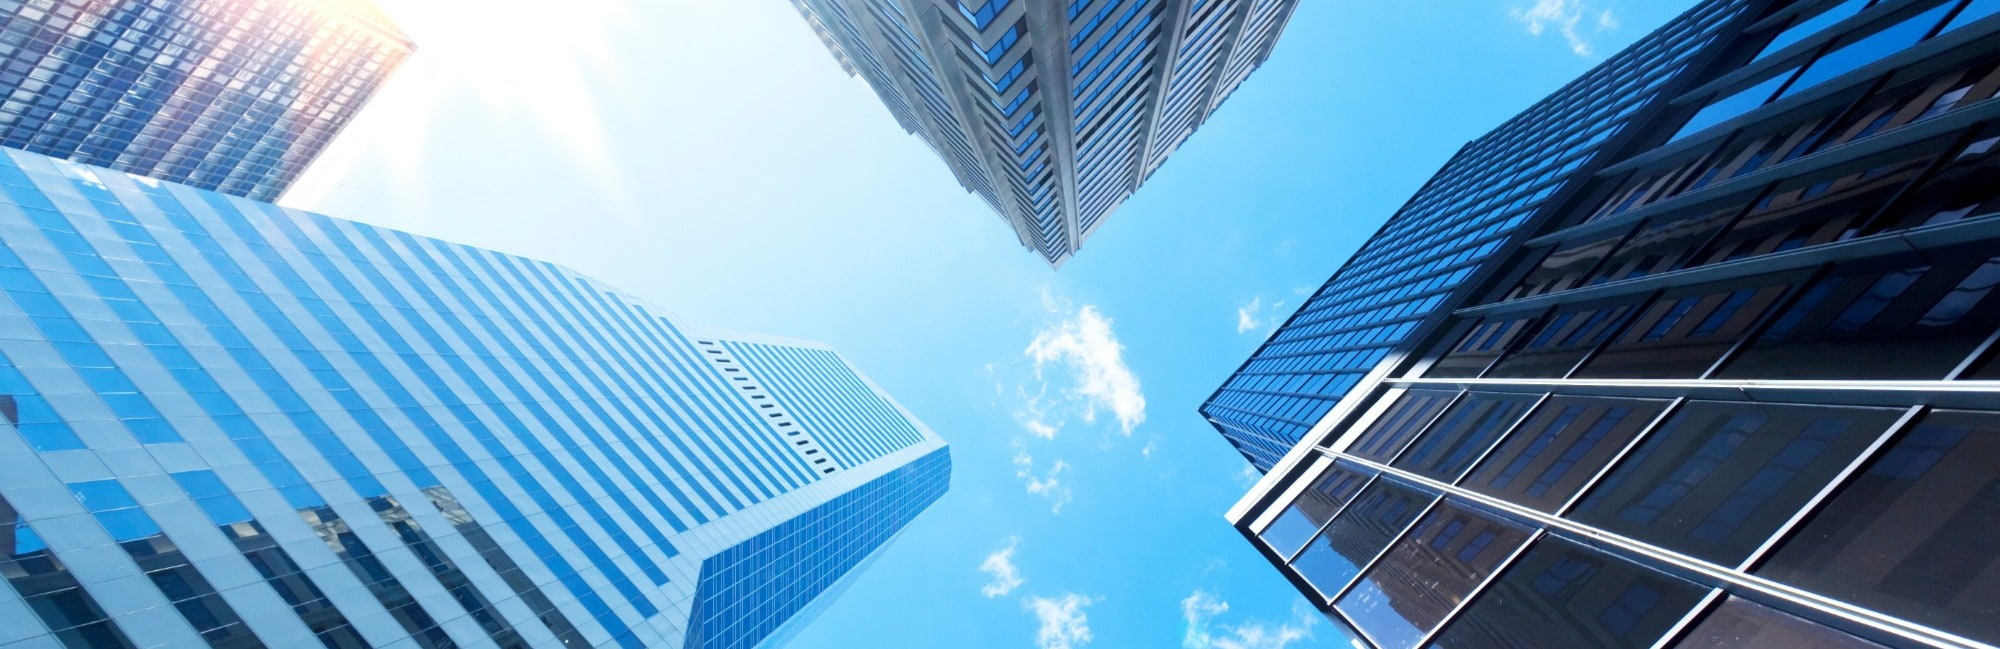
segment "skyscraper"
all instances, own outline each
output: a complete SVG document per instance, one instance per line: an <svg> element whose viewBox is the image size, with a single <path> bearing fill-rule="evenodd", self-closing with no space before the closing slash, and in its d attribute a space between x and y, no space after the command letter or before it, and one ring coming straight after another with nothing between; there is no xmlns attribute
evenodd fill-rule
<svg viewBox="0 0 2000 649"><path fill-rule="evenodd" d="M2000 558L1987 540L2000 531L2000 358L2000 61L2000 1L1803 2L1708 0L1551 98L1607 106L1654 79L1665 79L1605 143L1492 247L1458 248L1473 269L1420 314L1266 476L1228 515L1237 528L1314 603L1369 647L2000 647ZM1443 241L1456 236L1466 218L1418 219L1408 207L1330 285L1357 267L1398 268L1389 240ZM1523 173L1507 166L1463 168L1464 153L1423 191L1426 198L1471 173L1468 201L1507 196ZM1625 78L1603 73L1651 57L1681 58L1679 74ZM1544 102L1514 121L1526 131L1563 128ZM1564 164L1562 155L1526 142L1522 156Z"/></svg>
<svg viewBox="0 0 2000 649"><path fill-rule="evenodd" d="M959 181L1011 224L1022 244L1056 266L1065 261L1268 56L1298 2L1286 0L792 0L846 71L867 81L905 130L920 136L945 161Z"/></svg>
<svg viewBox="0 0 2000 649"><path fill-rule="evenodd" d="M366 0L0 0L0 145L266 201L275 200L308 166L413 49L411 42Z"/></svg>
<svg viewBox="0 0 2000 649"><path fill-rule="evenodd" d="M824 345L696 329L640 301L555 265L10 150L0 155L0 502L0 646L746 647L790 631L947 488L951 463L943 443Z"/></svg>

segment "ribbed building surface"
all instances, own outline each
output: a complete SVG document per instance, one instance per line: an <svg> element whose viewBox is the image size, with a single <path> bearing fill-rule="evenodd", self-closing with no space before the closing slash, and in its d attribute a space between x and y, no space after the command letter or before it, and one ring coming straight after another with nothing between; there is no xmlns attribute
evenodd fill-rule
<svg viewBox="0 0 2000 649"><path fill-rule="evenodd" d="M2000 525L2000 225L2000 3L1993 0L1707 0L1659 32L1712 31L1708 46L1687 45L1687 68L1580 172L1507 240L1473 260L1475 269L1436 308L1436 320L1405 336L1228 514L1239 531L1305 595L1367 648L1992 648L2000 645L2000 557L1991 543ZM1411 225L1417 238L1452 237L1452 222ZM1657 33L1607 65L1659 43ZM1502 168L1491 192L1508 190Z"/></svg>
<svg viewBox="0 0 2000 649"><path fill-rule="evenodd" d="M1022 244L1057 266L1064 262L1269 55L1298 1L1294 0L792 0L845 69L867 81L904 129L922 138L946 162L962 185L985 201L1013 226Z"/></svg>
<svg viewBox="0 0 2000 649"><path fill-rule="evenodd" d="M1540 220L1607 161L1606 155L1642 129L1694 74L1717 33L1740 17L1741 2L1708 3L1621 52L1497 128L1466 145L1286 321L1199 409L1203 416L1259 470L1267 471L1318 422L1400 346L1439 323L1454 292L1489 269L1489 258L1526 235L1522 227Z"/></svg>
<svg viewBox="0 0 2000 649"><path fill-rule="evenodd" d="M10 150L0 155L0 487L0 647L747 647L790 631L947 488L951 464L943 443L823 345L697 330L640 301L555 265Z"/></svg>
<svg viewBox="0 0 2000 649"><path fill-rule="evenodd" d="M368 0L0 0L0 145L266 201L275 200L324 149L414 47Z"/></svg>

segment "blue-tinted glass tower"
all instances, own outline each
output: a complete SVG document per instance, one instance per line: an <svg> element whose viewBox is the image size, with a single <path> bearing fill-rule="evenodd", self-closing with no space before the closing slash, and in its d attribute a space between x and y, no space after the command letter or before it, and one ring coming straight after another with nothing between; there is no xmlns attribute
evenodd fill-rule
<svg viewBox="0 0 2000 649"><path fill-rule="evenodd" d="M1549 100L1621 110L1619 99L1664 79L1613 135L1522 220L1441 250L1448 262L1419 272L1475 269L1409 319L1416 323L1319 418L1227 516L1258 551L1362 648L1588 647L1609 649L1918 648L1988 649L2000 645L2000 557L1992 543L2000 524L2000 242L2000 3L1993 0L1706 0ZM1465 219L1424 220L1413 205L1347 268L1402 267L1367 255L1403 236L1418 241L1459 241ZM1516 179L1517 166L1460 168L1478 142L1423 193L1438 194L1462 171L1480 177L1469 195L1504 197L1549 185ZM1555 131L1596 128L1543 103L1512 122ZM1610 76L1632 60L1680 60L1678 74ZM1509 142L1529 158L1567 166L1568 153ZM1380 284L1394 297L1428 282L1421 274Z"/></svg>
<svg viewBox="0 0 2000 649"><path fill-rule="evenodd" d="M11 647L748 647L782 635L817 609L949 485L950 459L942 442L824 345L695 329L653 307L559 266L7 149L0 152L0 434L0 645Z"/></svg>
<svg viewBox="0 0 2000 649"><path fill-rule="evenodd" d="M0 145L266 201L275 200L300 175L414 48L410 41L367 0L0 0Z"/></svg>
<svg viewBox="0 0 2000 649"><path fill-rule="evenodd" d="M1296 0L792 0L846 71L867 81L904 129L922 138L947 163L961 184L1010 223L1022 244L1058 267L1177 149L1270 54L1296 6Z"/></svg>

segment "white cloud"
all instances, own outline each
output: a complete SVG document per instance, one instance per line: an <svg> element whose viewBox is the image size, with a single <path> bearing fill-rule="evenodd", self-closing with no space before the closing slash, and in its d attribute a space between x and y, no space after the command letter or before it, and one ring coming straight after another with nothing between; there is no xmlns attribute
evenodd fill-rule
<svg viewBox="0 0 2000 649"><path fill-rule="evenodd" d="M1018 537L1010 537L1005 547L988 555L979 567L980 571L991 576L990 581L981 588L981 594L987 598L1001 597L1009 594L1025 582L1011 558L1018 544Z"/></svg>
<svg viewBox="0 0 2000 649"><path fill-rule="evenodd" d="M1157 439L1148 439L1147 443L1140 449L1140 454L1145 458L1149 459L1150 457L1156 449Z"/></svg>
<svg viewBox="0 0 2000 649"><path fill-rule="evenodd" d="M1012 461L1016 469L1016 476L1024 480L1026 490L1031 494L1041 496L1051 501L1051 514L1059 514L1063 507L1073 499L1073 493L1070 488L1062 484L1059 478L1062 473L1071 468L1064 460L1058 458L1051 463L1045 477L1035 477L1035 459L1024 450L1018 447Z"/></svg>
<svg viewBox="0 0 2000 649"><path fill-rule="evenodd" d="M1089 644L1093 638L1084 609L1097 602L1095 598L1065 592L1056 598L1029 597L1024 600L1024 606L1034 614L1039 623L1036 639L1038 649L1071 649Z"/></svg>
<svg viewBox="0 0 2000 649"><path fill-rule="evenodd" d="M1261 621L1239 624L1216 623L1214 619L1229 612L1229 604L1202 590L1196 590L1182 601L1183 616L1186 622L1186 630L1183 640L1183 649L1285 649L1295 643L1312 637L1311 630L1316 621L1310 611L1295 606L1293 622L1273 625Z"/></svg>
<svg viewBox="0 0 2000 649"><path fill-rule="evenodd" d="M1586 57L1594 56L1594 48L1586 39L1580 24L1590 11L1583 0L1534 0L1533 4L1527 8L1515 7L1509 10L1509 15L1522 24L1530 35L1539 36L1550 27L1554 27L1576 55ZM1600 32L1616 29L1620 24L1608 8L1596 13L1595 28Z"/></svg>
<svg viewBox="0 0 2000 649"><path fill-rule="evenodd" d="M1085 305L1070 313L1068 305L1044 297L1051 313L1063 316L1061 320L1038 331L1023 353L1034 363L1036 380L1045 380L1044 369L1054 365L1066 369L1073 383L1072 387L1062 390L1065 403L1082 409L1081 417L1085 423L1094 423L1099 409L1108 410L1116 417L1123 433L1129 436L1134 428L1145 420L1145 400L1139 379L1125 363L1122 354L1123 348L1112 329L1113 322L1091 305ZM1052 438L1059 425L1048 423L1047 419L1061 404L1036 399L1030 401L1021 420L1030 432L1040 437Z"/></svg>
<svg viewBox="0 0 2000 649"><path fill-rule="evenodd" d="M1236 330L1238 334L1256 331L1261 335L1267 333L1280 322L1286 303L1283 299L1265 306L1260 295L1255 297L1248 303L1238 308Z"/></svg>

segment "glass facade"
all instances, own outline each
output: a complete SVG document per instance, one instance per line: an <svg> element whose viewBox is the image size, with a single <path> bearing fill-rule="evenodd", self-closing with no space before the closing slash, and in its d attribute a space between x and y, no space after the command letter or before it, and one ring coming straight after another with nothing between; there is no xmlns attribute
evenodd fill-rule
<svg viewBox="0 0 2000 649"><path fill-rule="evenodd" d="M0 93L0 145L270 202L283 193L413 49L412 43L366 0L282 0L268 3L232 0L0 0Z"/></svg>
<svg viewBox="0 0 2000 649"><path fill-rule="evenodd" d="M1331 277L1201 406L1200 413L1259 471L1269 471L1318 422L1385 361L1398 361L1406 346L1436 327L1467 287L1488 272L1489 262L1525 237L1655 119L1660 106L1692 82L1715 46L1728 42L1715 36L1743 20L1745 0L1706 2L1461 149L1447 164ZM1573 266L1590 250L1582 243L1549 260L1544 276ZM1467 353L1477 357L1498 338L1467 339Z"/></svg>
<svg viewBox="0 0 2000 649"><path fill-rule="evenodd" d="M7 149L0 158L0 462L0 644L86 646L748 647L812 608L945 490L950 462L942 442L823 344L704 332L575 272L550 264ZM741 615L757 622L718 630L713 617Z"/></svg>
<svg viewBox="0 0 2000 649"><path fill-rule="evenodd" d="M935 149L967 190L977 195L1012 225L1022 244L1056 266L1064 262L1269 55L1296 5L1296 0L1064 0L1046 3L1023 0L792 0L845 70L867 81L902 126Z"/></svg>
<svg viewBox="0 0 2000 649"><path fill-rule="evenodd" d="M1347 405L1324 416L1324 434L1301 440L1265 484L1230 512L1240 531L1330 616L1370 647L2000 647L2000 563L1987 540L2000 531L2000 469L1991 461L2000 432L2000 295L2000 182L2000 2L1958 0L1767 2L1709 0L1634 48L1719 12L1733 12L1628 135L1510 239L1472 263L1478 269L1433 316L1354 385ZM1415 229L1414 236L1445 236L1450 224Z"/></svg>

